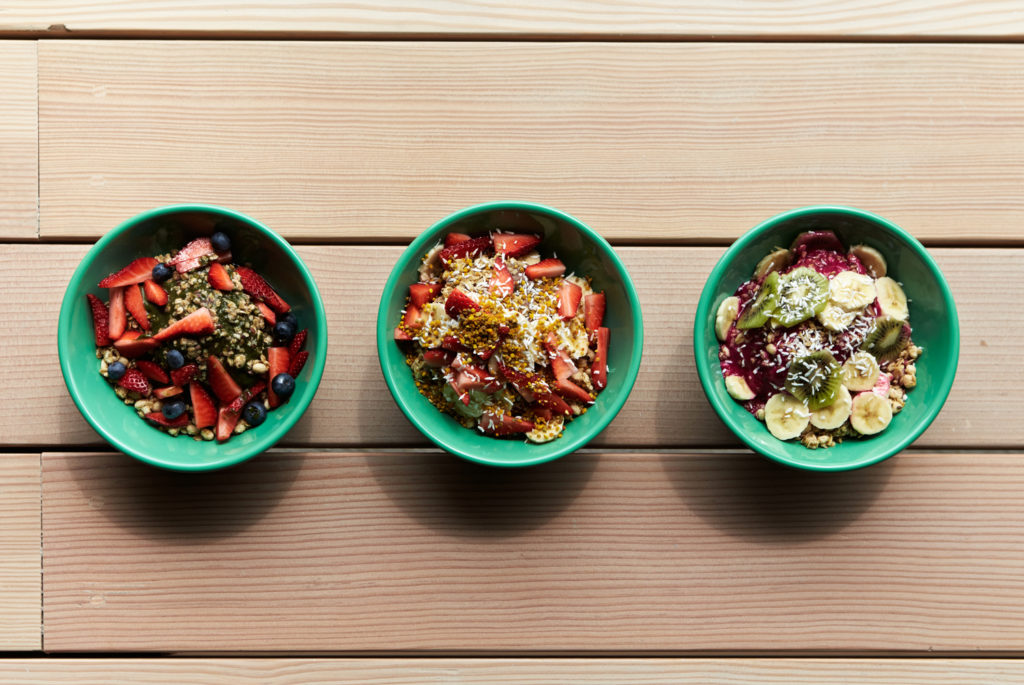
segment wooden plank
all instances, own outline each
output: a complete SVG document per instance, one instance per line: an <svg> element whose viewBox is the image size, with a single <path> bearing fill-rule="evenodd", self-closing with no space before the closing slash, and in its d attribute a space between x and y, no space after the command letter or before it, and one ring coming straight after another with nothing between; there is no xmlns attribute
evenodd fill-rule
<svg viewBox="0 0 1024 685"><path fill-rule="evenodd" d="M627 247L618 250L636 282L645 320L646 339L643 365L629 403L594 444L607 447L732 446L739 444L712 412L701 391L692 359L692 321L701 287L722 249ZM397 247L306 246L299 248L324 294L329 322L330 351L324 378L311 408L282 444L296 446L422 445L426 442L397 409L379 372L374 331L380 288L402 249ZM1016 249L937 249L931 250L947 276L960 310L962 342L961 361L955 386L940 417L915 444L922 447L999 448L1024 444L1024 424L1007 420L1006 400L1024 387L1024 368L1018 363L1024 318L1005 315L1006 297L993 297L993 293L1019 294L1024 277L1024 251ZM0 443L11 445L102 445L67 396L57 364L38 364L39 359L56 359L55 321L67 279L86 250L84 246L50 245L10 245L0 252L0 292L18 292L18 298L0 299L0 320L10 322L0 332L0 344L6 352L0 359L0 378L13 379L0 384ZM35 369L32 384L20 383L25 367ZM41 416L54 418L41 436L38 421Z"/></svg>
<svg viewBox="0 0 1024 685"><path fill-rule="evenodd" d="M930 243L1024 242L1017 222L1024 208L1024 121L1017 114L1024 105L1018 66L1024 58L1024 45L924 44L809 44L805 43L657 44L616 43L47 41L40 42L40 208L43 237L95 237L143 209L179 201L206 201L248 212L290 237L329 241L406 240L454 210L491 199L528 198L574 213L607 237L620 240L727 243L758 222L785 209L822 202L854 205L880 212Z"/></svg>
<svg viewBox="0 0 1024 685"><path fill-rule="evenodd" d="M539 685L557 682L566 685L697 685L712 681L740 685L945 685L1008 682L1024 679L1024 663L1020 660L951 659L823 659L603 658L569 659L537 658L417 659L375 658L345 659L232 658L118 659L49 658L0 660L0 682L27 685L107 685L112 679L144 685L221 685L226 684L293 685L298 682L307 685L420 685L439 681L451 685Z"/></svg>
<svg viewBox="0 0 1024 685"><path fill-rule="evenodd" d="M298 5L281 0L255 3L238 0L222 0L210 4L185 0L77 3L66 0L11 0L0 18L0 32L46 36L207 34L228 35L260 34L271 35L357 36L362 35L491 37L498 35L540 37L683 38L697 36L720 38L743 36L787 38L796 37L897 37L1018 38L1024 31L1024 20L1013 0L960 1L936 3L919 0L897 0L889 3L815 0L797 3L735 1L713 5L690 1L667 3L654 0L642 0L624 5L588 0L565 0L554 5L537 0L478 3L455 0L430 3L429 9L396 0L363 3L314 0Z"/></svg>
<svg viewBox="0 0 1024 685"><path fill-rule="evenodd" d="M38 234L37 209L38 186L37 139L37 75L36 46L35 42L0 41L0 108L0 238L36 238Z"/></svg>
<svg viewBox="0 0 1024 685"><path fill-rule="evenodd" d="M539 468L516 470L483 468L437 452L271 452L237 468L198 477L156 470L116 454L43 454L45 648L50 652L88 650L372 652L576 654L706 651L849 651L877 653L1012 652L1024 651L1024 454L906 453L872 468L822 477L740 453L580 453Z"/></svg>
<svg viewBox="0 0 1024 685"><path fill-rule="evenodd" d="M0 650L41 650L41 603L40 458L38 454L0 454Z"/></svg>

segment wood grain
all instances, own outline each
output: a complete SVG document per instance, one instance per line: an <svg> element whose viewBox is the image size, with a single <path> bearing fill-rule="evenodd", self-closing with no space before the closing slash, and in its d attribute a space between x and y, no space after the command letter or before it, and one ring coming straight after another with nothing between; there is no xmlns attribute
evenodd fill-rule
<svg viewBox="0 0 1024 685"><path fill-rule="evenodd" d="M41 648L41 607L40 454L1 454L0 459L0 650L36 650Z"/></svg>
<svg viewBox="0 0 1024 685"><path fill-rule="evenodd" d="M117 659L50 658L0 660L0 682L22 685L107 685L114 679L139 685L219 685L230 684L289 685L421 685L434 682L449 685L541 685L555 682L565 685L702 685L713 682L742 685L962 685L966 683L1004 683L1024 679L1024 662L1016 660L954 659L744 659L602 658L568 659L538 658L335 659L233 658Z"/></svg>
<svg viewBox="0 0 1024 685"><path fill-rule="evenodd" d="M642 369L627 406L593 444L610 447L734 446L738 444L710 408L699 385L692 355L693 316L701 288L722 250L718 248L672 248L630 247L618 249L637 286L645 321L646 339ZM402 249L397 247L305 246L298 250L312 270L325 300L329 329L328 363L318 394L303 420L285 437L284 446L427 445L396 407L381 376L376 354L375 327L380 289ZM1012 300L1024 279L1024 251L1013 249L937 249L931 250L948 279L958 305L962 338L960 366L953 390L936 423L914 444L918 446L963 449L1012 447L1024 443L1024 425L1012 419L1013 407L1006 401L1024 387L1024 368L1018 362L1024 319L1005 316L1005 299L992 294L1003 292ZM5 351L0 363L0 397L0 445L101 445L101 440L85 422L69 398L56 363L56 321L67 280L86 250L85 246L11 245L0 251L0 292L19 292L18 298L0 298L0 319L11 324L0 330L0 343ZM32 384L20 383L25 367L37 370ZM52 417L44 434L39 433L39 416Z"/></svg>
<svg viewBox="0 0 1024 685"><path fill-rule="evenodd" d="M38 234L37 211L38 172L37 153L37 71L36 46L34 42L0 41L0 108L0 238L35 238Z"/></svg>
<svg viewBox="0 0 1024 685"><path fill-rule="evenodd" d="M588 0L565 0L552 4L539 0L486 2L447 0L429 3L429 8L397 0L364 3L312 0L304 2L223 0L213 3L191 0L74 3L69 0L11 0L0 18L0 31L41 36L110 35L166 35L170 33L234 35L253 33L276 35L357 36L362 34L484 37L498 35L596 37L701 37L717 38L741 36L776 37L943 37L1018 38L1024 29L1019 6L1010 0L957 1L937 3L920 0L853 0L768 3L740 0L710 4L688 1L641 0L624 5Z"/></svg>
<svg viewBox="0 0 1024 685"><path fill-rule="evenodd" d="M786 209L814 203L849 204L880 212L929 243L1024 242L1018 223L1024 207L1024 122L1018 114L1024 104L1018 65L1024 60L1024 45L921 44L689 43L311 42L63 41L40 42L40 224L44 238L95 237L139 211L177 201L208 201L250 213L289 237L331 241L406 240L454 210L483 201L518 197L539 201L575 214L607 237L618 240L728 243L757 222Z"/></svg>
<svg viewBox="0 0 1024 685"><path fill-rule="evenodd" d="M536 469L488 469L431 451L407 452L270 452L238 468L199 476L155 470L118 454L43 454L45 648L49 651L112 650L409 653L676 653L696 651L846 651L870 653L1021 652L1024 648L1024 454L907 453L865 470L827 475L789 470L752 455L727 453L579 453Z"/></svg>

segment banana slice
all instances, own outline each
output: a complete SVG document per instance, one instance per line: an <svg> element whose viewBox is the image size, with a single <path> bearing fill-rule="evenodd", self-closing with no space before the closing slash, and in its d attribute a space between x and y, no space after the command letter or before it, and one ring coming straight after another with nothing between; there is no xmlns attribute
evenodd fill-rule
<svg viewBox="0 0 1024 685"><path fill-rule="evenodd" d="M887 265L886 261L879 251L869 246L861 244L852 246L850 250L850 254L858 259L864 266L870 276L877 279L885 276L887 272Z"/></svg>
<svg viewBox="0 0 1024 685"><path fill-rule="evenodd" d="M856 395L853 399L850 418L851 425L859 433L866 435L871 435L881 432L890 424L893 415L890 403L873 392L863 392Z"/></svg>
<svg viewBox="0 0 1024 685"><path fill-rule="evenodd" d="M753 275L755 280L760 280L772 272L780 272L789 267L793 260L793 254L790 250L779 248L770 253L760 260L756 266Z"/></svg>
<svg viewBox="0 0 1024 685"><path fill-rule="evenodd" d="M525 435L528 440L535 443L545 443L555 439L562 432L564 425L564 420L562 416L557 416L548 421L544 422L543 426L539 426L528 432Z"/></svg>
<svg viewBox="0 0 1024 685"><path fill-rule="evenodd" d="M880 374L880 369L877 361L873 355L868 352L861 351L852 355L843 365L841 371L843 385L855 392L870 390L875 386Z"/></svg>
<svg viewBox="0 0 1024 685"><path fill-rule="evenodd" d="M883 314L905 322L909 316L907 298L901 286L895 281L887 276L875 280L875 288L877 292L877 298Z"/></svg>
<svg viewBox="0 0 1024 685"><path fill-rule="evenodd" d="M851 414L852 398L846 387L840 386L839 395L835 402L827 407L818 410L812 411L809 420L811 425L824 430L830 430L841 427Z"/></svg>
<svg viewBox="0 0 1024 685"><path fill-rule="evenodd" d="M751 389L743 376L737 375L730 375L725 377L725 386L728 393L735 399L741 401L749 400L754 398L756 394Z"/></svg>
<svg viewBox="0 0 1024 685"><path fill-rule="evenodd" d="M715 320L715 331L717 336L720 341L724 341L731 326L737 315L740 301L739 297L735 296L731 296L724 299L718 308Z"/></svg>
<svg viewBox="0 0 1024 685"><path fill-rule="evenodd" d="M857 315L857 311L850 311L836 304L830 303L817 315L818 321L826 328L833 331L843 331L854 321Z"/></svg>
<svg viewBox="0 0 1024 685"><path fill-rule="evenodd" d="M769 399L764 409L765 421L768 429L773 436L781 440L787 440L798 437L808 425L810 416L810 411L802 401L787 393L779 393Z"/></svg>
<svg viewBox="0 0 1024 685"><path fill-rule="evenodd" d="M870 304L875 300L876 294L874 280L869 276L852 271L842 271L834 276L829 283L829 298L831 302L848 310L858 310Z"/></svg>

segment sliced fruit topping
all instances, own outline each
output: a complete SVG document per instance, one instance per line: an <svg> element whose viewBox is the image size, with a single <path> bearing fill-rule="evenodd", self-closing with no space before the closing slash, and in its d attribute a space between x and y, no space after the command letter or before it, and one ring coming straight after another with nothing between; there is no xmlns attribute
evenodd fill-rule
<svg viewBox="0 0 1024 685"><path fill-rule="evenodd" d="M554 278L562 275L565 271L565 265L560 260L549 258L529 266L525 270L525 274L528 279L533 280L544 278Z"/></svg>
<svg viewBox="0 0 1024 685"><path fill-rule="evenodd" d="M606 298L603 292L588 294L584 299L584 319L585 327L588 332L595 332L602 324L606 306Z"/></svg>
<svg viewBox="0 0 1024 685"><path fill-rule="evenodd" d="M491 239L488 235L460 242L454 244L441 250L438 254L438 258L442 264L447 264L452 260L464 258L468 257L475 258L490 250L492 246Z"/></svg>
<svg viewBox="0 0 1024 685"><path fill-rule="evenodd" d="M394 339L399 342L409 342L413 340L413 337L411 336L399 326L394 329Z"/></svg>
<svg viewBox="0 0 1024 685"><path fill-rule="evenodd" d="M585 404L592 404L595 400L587 391L577 385L569 379L558 379L555 384L555 391L565 399Z"/></svg>
<svg viewBox="0 0 1024 685"><path fill-rule="evenodd" d="M120 287L110 289L109 308L109 336L113 339L118 339L124 334L127 324L127 313L124 301L124 289Z"/></svg>
<svg viewBox="0 0 1024 685"><path fill-rule="evenodd" d="M556 414L568 416L573 416L573 409L558 395L552 392L536 393L535 402L542 407L549 409Z"/></svg>
<svg viewBox="0 0 1024 685"><path fill-rule="evenodd" d="M124 300L127 311L143 330L148 331L151 327L145 307L141 291L138 285L129 285L124 288Z"/></svg>
<svg viewBox="0 0 1024 685"><path fill-rule="evenodd" d="M426 349L422 354L425 365L435 368L441 368L451 364L455 357L455 353L449 350L439 349Z"/></svg>
<svg viewBox="0 0 1024 685"><path fill-rule="evenodd" d="M148 421L165 427L174 428L180 428L188 425L190 420L188 414L179 414L172 418L166 415L167 408L166 405L163 412L152 412L143 417Z"/></svg>
<svg viewBox="0 0 1024 685"><path fill-rule="evenodd" d="M842 253L846 251L834 232L827 230L821 231L810 231L799 234L790 248L795 253L801 246L805 253L817 250L827 250Z"/></svg>
<svg viewBox="0 0 1024 685"><path fill-rule="evenodd" d="M218 253L214 248L210 239L203 237L192 240L181 249L169 262L180 273L191 271L202 266L203 258L209 256L215 256L220 260L230 260L230 254L226 251Z"/></svg>
<svg viewBox="0 0 1024 685"><path fill-rule="evenodd" d="M450 247L453 245L471 240L471 236L460 233L450 233L445 236L444 247Z"/></svg>
<svg viewBox="0 0 1024 685"><path fill-rule="evenodd" d="M267 385L265 381L260 380L256 382L251 386L247 388L234 400L226 406L231 412L241 412L246 404L255 398L266 389Z"/></svg>
<svg viewBox="0 0 1024 685"><path fill-rule="evenodd" d="M143 288L145 293L145 297L147 301L157 306L163 306L167 304L168 298L167 292L158 283L151 279L149 279L143 282Z"/></svg>
<svg viewBox="0 0 1024 685"><path fill-rule="evenodd" d="M524 419L514 417L508 414L499 413L494 411L485 411L480 417L478 425L485 434L495 436L511 435L515 434L526 433L534 429L534 423Z"/></svg>
<svg viewBox="0 0 1024 685"><path fill-rule="evenodd" d="M125 371L123 376L117 381L117 385L130 392L134 392L147 397L151 391L151 387L147 378L138 369L130 368Z"/></svg>
<svg viewBox="0 0 1024 685"><path fill-rule="evenodd" d="M151 257L142 257L135 260L125 267L116 273L112 274L100 281L99 287L110 288L139 284L152 277L152 270L158 264L157 260Z"/></svg>
<svg viewBox="0 0 1024 685"><path fill-rule="evenodd" d="M753 275L754 280L760 281L769 274L775 272L782 272L792 264L794 257L790 250L780 248L773 251L761 259L756 266Z"/></svg>
<svg viewBox="0 0 1024 685"><path fill-rule="evenodd" d="M215 289L223 291L230 291L234 289L234 285L225 267L219 263L215 262L210 265L208 272L208 283Z"/></svg>
<svg viewBox="0 0 1024 685"><path fill-rule="evenodd" d="M147 378L158 383L165 384L169 382L169 378L167 374L159 365L154 362L146 360L137 360L136 366Z"/></svg>
<svg viewBox="0 0 1024 685"><path fill-rule="evenodd" d="M501 297L507 297L513 293L515 286L513 278L502 260L495 260L495 263L488 291Z"/></svg>
<svg viewBox="0 0 1024 685"><path fill-rule="evenodd" d="M872 392L863 392L858 394L853 398L850 417L850 423L854 430L863 435L871 435L881 432L891 423L893 415L891 406L888 400L883 398Z"/></svg>
<svg viewBox="0 0 1024 685"><path fill-rule="evenodd" d="M458 288L455 288L449 295L445 303L445 310L448 315L453 318L457 318L461 312L468 310L478 310L482 307L467 294Z"/></svg>
<svg viewBox="0 0 1024 685"><path fill-rule="evenodd" d="M786 378L785 387L788 392L808 405L811 410L821 409L833 403L838 396L842 383L839 364L830 352L822 350L795 359L790 363Z"/></svg>
<svg viewBox="0 0 1024 685"><path fill-rule="evenodd" d="M181 386L174 385L153 389L153 395L159 399L165 399L179 395L180 395L185 391Z"/></svg>
<svg viewBox="0 0 1024 685"><path fill-rule="evenodd" d="M469 353L471 350L467 346L463 345L457 337L453 336L446 336L442 339L441 346L443 349L458 353L463 352Z"/></svg>
<svg viewBox="0 0 1024 685"><path fill-rule="evenodd" d="M410 303L420 308L429 302L440 293L443 287L441 283L429 282L427 283L414 283L409 286L409 295Z"/></svg>
<svg viewBox="0 0 1024 685"><path fill-rule="evenodd" d="M855 311L850 311L836 304L828 303L816 316L817 320L827 329L838 332L846 329L853 323L859 313Z"/></svg>
<svg viewBox="0 0 1024 685"><path fill-rule="evenodd" d="M277 322L276 313L267 305L263 302L255 302L265 320L271 325L275 325Z"/></svg>
<svg viewBox="0 0 1024 685"><path fill-rule="evenodd" d="M739 297L735 296L731 296L724 299L720 304L717 310L714 325L716 336L720 341L725 341L729 331L737 317L740 301Z"/></svg>
<svg viewBox="0 0 1024 685"><path fill-rule="evenodd" d="M539 411L535 410L538 419L544 419L544 422L537 421L534 429L526 433L527 440L536 443L544 443L549 442L557 438L562 432L565 422L564 418L560 416L554 417L551 416L543 417L539 415Z"/></svg>
<svg viewBox="0 0 1024 685"><path fill-rule="evenodd" d="M727 375L725 378L725 387L730 396L739 401L746 401L754 398L756 394L750 387L743 375Z"/></svg>
<svg viewBox="0 0 1024 685"><path fill-rule="evenodd" d="M865 338L860 349L869 352L879 359L884 360L896 359L910 338L909 326L900 320L888 317L881 317L876 320L872 329Z"/></svg>
<svg viewBox="0 0 1024 685"><path fill-rule="evenodd" d="M570 319L576 316L582 296L582 288L578 285L565 279L559 286L557 293L558 301L558 310L559 316L563 319Z"/></svg>
<svg viewBox="0 0 1024 685"><path fill-rule="evenodd" d="M228 403L234 400L241 394L242 390L225 368L219 359L214 355L210 355L207 360L207 381L214 393L222 403Z"/></svg>
<svg viewBox="0 0 1024 685"><path fill-rule="evenodd" d="M183 336L197 337L214 332L215 326L210 310L204 307L191 313L182 319L172 322L153 336L156 340L161 341Z"/></svg>
<svg viewBox="0 0 1024 685"><path fill-rule="evenodd" d="M550 332L544 344L549 358L552 372L556 380L566 379L578 371L577 367L567 352L559 348L556 333Z"/></svg>
<svg viewBox="0 0 1024 685"><path fill-rule="evenodd" d="M295 334L289 346L289 353L291 357L293 357L303 350L308 336L308 329L303 329Z"/></svg>
<svg viewBox="0 0 1024 685"><path fill-rule="evenodd" d="M198 375L199 371L197 364L192 363L186 364L179 368L170 370L170 379L172 384L182 386L187 384Z"/></svg>
<svg viewBox="0 0 1024 685"><path fill-rule="evenodd" d="M150 337L146 338L130 337L126 334L126 336L114 341L113 345L122 356L131 359L137 358L149 353L158 347L160 343L157 339Z"/></svg>
<svg viewBox="0 0 1024 685"><path fill-rule="evenodd" d="M592 364L591 373L593 384L599 390L605 389L607 382L607 376L608 350L610 338L610 330L605 327L600 327L597 332L597 343L596 354Z"/></svg>
<svg viewBox="0 0 1024 685"><path fill-rule="evenodd" d="M849 252L850 256L855 257L864 267L868 275L876 279L886 276L887 270L887 265L886 261L880 252L874 248L866 245L861 244L852 246Z"/></svg>
<svg viewBox="0 0 1024 685"><path fill-rule="evenodd" d="M492 237L494 249L496 253L512 258L520 257L535 249L541 242L541 237L536 235L528 234L502 233L494 233Z"/></svg>
<svg viewBox="0 0 1024 685"><path fill-rule="evenodd" d="M309 357L310 353L307 351L300 351L291 356L288 373L290 375L294 378L298 377L305 365Z"/></svg>
<svg viewBox="0 0 1024 685"><path fill-rule="evenodd" d="M853 354L843 365L841 371L843 385L854 392L864 391L872 389L878 380L880 373L879 365L873 355L865 351L860 351Z"/></svg>
<svg viewBox="0 0 1024 685"><path fill-rule="evenodd" d="M270 347L267 352L267 356L269 367L269 379L274 380L278 375L287 374L290 366L290 357L288 349L283 347ZM279 398L272 384L268 391L268 396L270 408L274 408L280 405L283 398Z"/></svg>
<svg viewBox="0 0 1024 685"><path fill-rule="evenodd" d="M870 276L847 270L836 273L829 282L829 297L830 301L847 310L858 310L872 303L876 296L874 281Z"/></svg>
<svg viewBox="0 0 1024 685"><path fill-rule="evenodd" d="M765 405L764 412L766 426L773 436L781 440L788 440L798 437L808 425L810 416L810 410L802 401L787 393L778 393L770 398Z"/></svg>
<svg viewBox="0 0 1024 685"><path fill-rule="evenodd" d="M175 270L169 265L162 263L158 263L153 268L151 272L151 278L154 282L161 283L167 280L173 275Z"/></svg>
<svg viewBox="0 0 1024 685"><path fill-rule="evenodd" d="M778 294L771 317L774 322L782 326L791 327L808 319L820 312L827 305L829 294L829 282L825 276L807 267L799 267L779 277Z"/></svg>
<svg viewBox="0 0 1024 685"><path fill-rule="evenodd" d="M227 407L221 407L218 412L216 427L216 440L219 442L224 442L230 439L239 420L242 412L232 410Z"/></svg>
<svg viewBox="0 0 1024 685"><path fill-rule="evenodd" d="M264 302L279 314L287 313L291 308L269 285L261 276L251 269L243 266L236 266L235 270L239 276L243 289L247 293L255 300Z"/></svg>
<svg viewBox="0 0 1024 685"><path fill-rule="evenodd" d="M888 277L882 277L875 281L878 302L883 315L905 322L909 318L909 313L907 297L902 288L896 281Z"/></svg>
<svg viewBox="0 0 1024 685"><path fill-rule="evenodd" d="M875 384L871 389L871 391L880 397L887 399L891 385L892 375L884 372L879 374L878 378Z"/></svg>
<svg viewBox="0 0 1024 685"><path fill-rule="evenodd" d="M811 412L809 421L811 425L823 430L833 430L843 425L850 416L851 412L852 398L848 389L841 386L835 401L828 406Z"/></svg>
<svg viewBox="0 0 1024 685"><path fill-rule="evenodd" d="M109 313L105 304L96 296L90 293L86 295L90 307L94 330L95 342L98 347L105 347L110 345L109 322Z"/></svg>
<svg viewBox="0 0 1024 685"><path fill-rule="evenodd" d="M778 297L780 276L774 272L769 274L761 285L756 295L744 308L736 324L739 329L744 330L758 328L766 324L769 320L775 309Z"/></svg>

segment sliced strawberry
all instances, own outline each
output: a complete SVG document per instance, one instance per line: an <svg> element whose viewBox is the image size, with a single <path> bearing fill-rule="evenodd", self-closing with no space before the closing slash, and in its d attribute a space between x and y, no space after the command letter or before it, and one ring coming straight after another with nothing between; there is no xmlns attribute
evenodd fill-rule
<svg viewBox="0 0 1024 685"><path fill-rule="evenodd" d="M173 385L183 386L189 383L198 375L199 369L196 364L192 363L183 366L178 369L174 369L170 370L170 379Z"/></svg>
<svg viewBox="0 0 1024 685"><path fill-rule="evenodd" d="M188 414L184 413L172 420L165 417L162 412L152 412L143 417L148 421L165 427L178 428L183 427L188 425L190 420Z"/></svg>
<svg viewBox="0 0 1024 685"><path fill-rule="evenodd" d="M527 278L533 280L541 278L553 278L562 275L565 271L565 266L560 260L548 258L529 266L525 270L525 274Z"/></svg>
<svg viewBox="0 0 1024 685"><path fill-rule="evenodd" d="M444 245L446 247L450 247L455 244L472 240L470 235L459 233L450 233L445 236Z"/></svg>
<svg viewBox="0 0 1024 685"><path fill-rule="evenodd" d="M602 325L606 304L605 294L602 292L588 295L584 298L584 320L586 330L590 332L596 331Z"/></svg>
<svg viewBox="0 0 1024 685"><path fill-rule="evenodd" d="M403 319L403 324L406 328L410 328L414 329L423 326L421 309L410 302L407 304Z"/></svg>
<svg viewBox="0 0 1024 685"><path fill-rule="evenodd" d="M409 295L410 303L417 307L421 307L429 302L441 292L442 288L442 284L438 283L414 283L409 286L410 296Z"/></svg>
<svg viewBox="0 0 1024 685"><path fill-rule="evenodd" d="M560 397L556 394L551 392L545 393L536 393L536 402L541 406L549 409L558 414L563 414L569 416L573 414L572 408Z"/></svg>
<svg viewBox="0 0 1024 685"><path fill-rule="evenodd" d="M194 422L197 427L201 429L212 426L217 422L217 409L211 397L202 387L199 383L192 382L189 386Z"/></svg>
<svg viewBox="0 0 1024 685"><path fill-rule="evenodd" d="M479 357L484 361L488 361L501 346L510 331L509 327L501 324L498 329L498 337L495 343L488 349L481 350L476 352Z"/></svg>
<svg viewBox="0 0 1024 685"><path fill-rule="evenodd" d="M109 313L105 304L96 296L92 294L86 295L90 308L94 326L95 342L98 347L107 347L111 342L109 332Z"/></svg>
<svg viewBox="0 0 1024 685"><path fill-rule="evenodd" d="M124 288L124 299L126 308L133 318L144 331L150 330L150 324L147 312L146 312L141 291L139 285L129 285Z"/></svg>
<svg viewBox="0 0 1024 685"><path fill-rule="evenodd" d="M459 369L454 378L453 385L459 393L466 393L472 390L480 390L491 395L502 388L502 382L494 376L489 375L488 371L475 365L466 365Z"/></svg>
<svg viewBox="0 0 1024 685"><path fill-rule="evenodd" d="M120 287L110 289L109 310L109 322L108 331L111 339L119 339L124 333L127 326L127 312L125 308L124 297L124 289Z"/></svg>
<svg viewBox="0 0 1024 685"><path fill-rule="evenodd" d="M591 370L591 374L594 386L599 390L605 389L607 382L607 359L610 336L610 330L604 326L597 329L597 344L596 353Z"/></svg>
<svg viewBox="0 0 1024 685"><path fill-rule="evenodd" d="M542 419L549 421L554 417L554 412L547 408L541 407L533 407L532 409L537 418Z"/></svg>
<svg viewBox="0 0 1024 685"><path fill-rule="evenodd" d="M117 385L131 392L135 392L147 397L151 391L151 386L145 376L138 370L134 368L128 368L121 379L117 381Z"/></svg>
<svg viewBox="0 0 1024 685"><path fill-rule="evenodd" d="M215 262L210 265L208 272L208 281L211 286L217 290L226 291L234 290L234 285L225 267L219 263Z"/></svg>
<svg viewBox="0 0 1024 685"><path fill-rule="evenodd" d="M146 360L140 360L136 362L136 367L149 379L155 382L165 384L170 381L166 373L159 365L154 362Z"/></svg>
<svg viewBox="0 0 1024 685"><path fill-rule="evenodd" d="M540 394L550 394L548 386L546 382L536 374L525 374L503 364L498 364L499 371L523 397L528 402L535 402Z"/></svg>
<svg viewBox="0 0 1024 685"><path fill-rule="evenodd" d="M179 273L184 273L195 269L201 266L203 257L217 255L209 238L203 237L192 240L187 244L170 260L169 264L175 267Z"/></svg>
<svg viewBox="0 0 1024 685"><path fill-rule="evenodd" d="M153 389L153 395L159 399L165 399L182 394L184 391L181 386L174 385Z"/></svg>
<svg viewBox="0 0 1024 685"><path fill-rule="evenodd" d="M268 306L262 302L256 302L257 306L260 310L263 317L272 325L276 324L276 313Z"/></svg>
<svg viewBox="0 0 1024 685"><path fill-rule="evenodd" d="M521 256L535 249L541 242L541 237L536 235L507 233L495 233L492 237L494 249L496 253L512 258Z"/></svg>
<svg viewBox="0 0 1024 685"><path fill-rule="evenodd" d="M304 329L295 334L289 346L289 353L290 357L296 356L304 347L308 334L308 329Z"/></svg>
<svg viewBox="0 0 1024 685"><path fill-rule="evenodd" d="M155 334L154 338L161 341L183 336L196 337L214 332L215 326L210 310L204 307L193 312L180 320L172 322Z"/></svg>
<svg viewBox="0 0 1024 685"><path fill-rule="evenodd" d="M142 257L135 260L125 267L116 273L112 274L100 281L99 287L110 288L139 284L152 277L152 269L158 263L157 260L151 257Z"/></svg>
<svg viewBox="0 0 1024 685"><path fill-rule="evenodd" d="M457 318L460 313L465 310L478 310L482 308L476 301L460 289L455 288L448 297L445 303L445 310L448 315L453 318Z"/></svg>
<svg viewBox="0 0 1024 685"><path fill-rule="evenodd" d="M309 351L298 351L291 359L288 372L293 378L297 378L307 361L309 356Z"/></svg>
<svg viewBox="0 0 1024 685"><path fill-rule="evenodd" d="M267 352L267 356L269 365L269 373L268 377L269 381L273 381L276 376L282 373L287 373L290 367L290 361L288 348L282 347L270 347ZM270 408L275 408L281 404L280 398L274 392L272 388L268 388L268 395Z"/></svg>
<svg viewBox="0 0 1024 685"><path fill-rule="evenodd" d="M218 442L225 442L231 437L240 418L241 412L231 410L227 407L221 407L218 412L216 427L216 438Z"/></svg>
<svg viewBox="0 0 1024 685"><path fill-rule="evenodd" d="M524 433L534 430L535 424L525 419L517 418L507 414L500 414L492 411L488 411L481 415L478 424L485 434L497 436Z"/></svg>
<svg viewBox="0 0 1024 685"><path fill-rule="evenodd" d="M210 355L207 360L207 381L217 397L221 402L228 403L232 401L240 395L242 390L228 372L218 358L214 355Z"/></svg>
<svg viewBox="0 0 1024 685"><path fill-rule="evenodd" d="M158 347L160 343L157 339L150 337L144 338L125 336L118 340L114 341L113 345L122 356L131 359L137 358L149 353Z"/></svg>
<svg viewBox="0 0 1024 685"><path fill-rule="evenodd" d="M474 258L490 250L492 246L492 242L490 236L484 236L457 243L443 249L438 253L438 257L442 264L446 264L455 259L470 257Z"/></svg>
<svg viewBox="0 0 1024 685"><path fill-rule="evenodd" d="M470 396L467 391L463 391L459 390L454 379L450 381L449 380L448 385L453 388L458 399L466 406L470 405L471 400Z"/></svg>
<svg viewBox="0 0 1024 685"><path fill-rule="evenodd" d="M245 389L236 399L226 406L227 409L234 412L241 412L244 406L266 389L267 385L265 381L258 381L251 386Z"/></svg>
<svg viewBox="0 0 1024 685"><path fill-rule="evenodd" d="M146 300L151 303L157 306L163 306L167 304L168 300L168 296L163 287L151 279L147 279L143 284Z"/></svg>
<svg viewBox="0 0 1024 685"><path fill-rule="evenodd" d="M395 328L394 335L394 339L399 342L408 342L413 340L413 338L399 326Z"/></svg>
<svg viewBox="0 0 1024 685"><path fill-rule="evenodd" d="M428 349L423 351L422 355L425 365L436 368L440 368L451 364L455 357L455 353L449 350L441 349Z"/></svg>
<svg viewBox="0 0 1024 685"><path fill-rule="evenodd" d="M135 329L127 329L123 334L117 341L124 342L139 339L142 335L142 331Z"/></svg>
<svg viewBox="0 0 1024 685"><path fill-rule="evenodd" d="M558 291L558 312L562 319L570 319L576 316L582 295L582 287L565 279L560 285Z"/></svg>
<svg viewBox="0 0 1024 685"><path fill-rule="evenodd" d="M593 404L594 398L582 388L577 385L568 379L561 379L556 381L555 388L556 392L566 399L576 401L585 404Z"/></svg>
<svg viewBox="0 0 1024 685"><path fill-rule="evenodd" d="M550 332L545 343L545 348L548 354L552 372L557 380L566 379L578 370L576 366L567 352L559 348L555 332Z"/></svg>
<svg viewBox="0 0 1024 685"><path fill-rule="evenodd" d="M489 291L502 297L506 297L514 292L514 281L503 260L495 260L495 263L490 284Z"/></svg>
<svg viewBox="0 0 1024 685"><path fill-rule="evenodd" d="M243 290L255 300L264 302L280 315L289 311L290 307L269 285L261 276L251 269L239 265L236 269L241 281Z"/></svg>
<svg viewBox="0 0 1024 685"><path fill-rule="evenodd" d="M468 353L472 351L460 342L458 338L454 336L444 336L441 344L441 348L447 350L457 353L462 352Z"/></svg>

